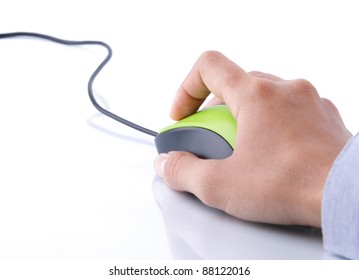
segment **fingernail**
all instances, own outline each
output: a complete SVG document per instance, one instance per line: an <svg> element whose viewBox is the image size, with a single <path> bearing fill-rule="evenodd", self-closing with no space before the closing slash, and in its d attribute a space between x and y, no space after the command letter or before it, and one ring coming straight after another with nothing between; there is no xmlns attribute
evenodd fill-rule
<svg viewBox="0 0 359 280"><path fill-rule="evenodd" d="M169 155L165 153L161 153L163 154L160 154L155 158L154 165L155 172L161 177L164 177L164 170L166 162L169 156Z"/></svg>

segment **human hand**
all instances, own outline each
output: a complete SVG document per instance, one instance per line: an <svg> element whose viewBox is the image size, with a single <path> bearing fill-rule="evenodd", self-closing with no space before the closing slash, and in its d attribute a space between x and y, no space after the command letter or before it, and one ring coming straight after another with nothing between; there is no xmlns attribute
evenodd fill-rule
<svg viewBox="0 0 359 280"><path fill-rule="evenodd" d="M236 217L246 220L279 224L289 224L321 226L321 204L324 185L332 164L351 136L350 132L345 127L337 109L329 100L320 98L315 88L307 80L284 80L275 76L259 72L246 72L220 53L211 51L203 54L198 60L178 91L171 109L171 117L178 120L195 112L211 92L215 94L217 101L222 101L228 106L237 122L237 145L234 150L233 155L223 160L204 160L185 152L173 152L159 155L154 162L156 171L174 190L192 192L205 204L222 210Z"/></svg>

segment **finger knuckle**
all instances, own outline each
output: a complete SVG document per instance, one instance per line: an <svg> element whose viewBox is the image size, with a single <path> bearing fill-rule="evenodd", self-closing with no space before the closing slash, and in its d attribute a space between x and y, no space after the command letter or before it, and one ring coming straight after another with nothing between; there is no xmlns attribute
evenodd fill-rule
<svg viewBox="0 0 359 280"><path fill-rule="evenodd" d="M305 79L299 79L292 81L292 86L295 93L311 98L316 97L314 98L318 97L318 94L316 88L314 87L312 83Z"/></svg>
<svg viewBox="0 0 359 280"><path fill-rule="evenodd" d="M217 164L210 164L198 174L195 183L198 188L197 197L206 205L214 207L220 204L220 200L221 198L220 193L223 186L222 185L223 180L221 178L221 173L218 169Z"/></svg>
<svg viewBox="0 0 359 280"><path fill-rule="evenodd" d="M327 108L332 112L338 115L340 114L339 111L332 101L329 101L331 100L325 98L321 98L322 101L326 107Z"/></svg>
<svg viewBox="0 0 359 280"><path fill-rule="evenodd" d="M219 59L223 57L223 54L221 52L213 50L207 50L209 51L205 51L200 57L199 60L202 62L210 63Z"/></svg>
<svg viewBox="0 0 359 280"><path fill-rule="evenodd" d="M251 96L257 100L260 99L265 99L272 98L274 93L275 93L275 85L276 84L271 81L265 79L259 78L254 78L249 85L250 96Z"/></svg>
<svg viewBox="0 0 359 280"><path fill-rule="evenodd" d="M181 165L181 161L185 158L185 153L178 152L178 156L174 157L169 157L166 163L164 173L166 182L176 188L179 181L181 174L180 176L181 169L178 167Z"/></svg>

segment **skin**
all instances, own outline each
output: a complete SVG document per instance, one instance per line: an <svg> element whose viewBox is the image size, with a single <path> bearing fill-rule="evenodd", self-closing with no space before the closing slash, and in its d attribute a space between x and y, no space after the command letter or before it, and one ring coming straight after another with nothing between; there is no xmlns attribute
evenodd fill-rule
<svg viewBox="0 0 359 280"><path fill-rule="evenodd" d="M170 114L173 119L179 120L195 112L212 92L215 96L208 104L226 103L238 123L237 145L231 157L223 160L204 160L185 152L171 152L167 154L160 154L155 160L155 171L173 189L192 193L207 205L220 209L236 217L245 220L278 224L291 224L321 227L321 212L322 196L327 176L334 161L352 135L346 128L337 109L329 100L321 98L312 84L305 79L285 80L273 75L260 72L246 72L219 52L210 51L203 54L194 65L189 74L180 87L175 97Z"/></svg>

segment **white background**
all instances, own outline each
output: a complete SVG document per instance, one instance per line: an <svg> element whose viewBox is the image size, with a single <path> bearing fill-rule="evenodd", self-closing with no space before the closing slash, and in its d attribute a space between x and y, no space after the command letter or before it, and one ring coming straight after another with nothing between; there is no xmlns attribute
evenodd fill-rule
<svg viewBox="0 0 359 280"><path fill-rule="evenodd" d="M127 128L98 114L89 101L86 90L87 79L106 53L99 47L66 47L47 42L22 38L0 42L0 259L115 259L231 258L319 258L323 256L320 238L314 235L290 230L243 223L233 220L224 214L207 208L191 198L170 192L162 183L155 180L152 163L156 153L152 138ZM213 49L221 51L247 71L256 70L272 73L286 79L305 78L313 83L321 96L331 99L337 105L348 128L355 134L359 129L358 95L359 91L357 67L359 60L358 26L359 20L355 1L232 1L228 0L206 1L147 1L143 0L127 1L31 1L5 0L0 3L0 32L34 31L74 40L102 40L112 45L114 57L95 82L95 91L105 105L119 115L156 131L171 122L168 116L171 101L178 87L199 55L206 50ZM224 231L218 230L218 223L222 224L224 219ZM270 247L264 246L275 239Z"/></svg>

